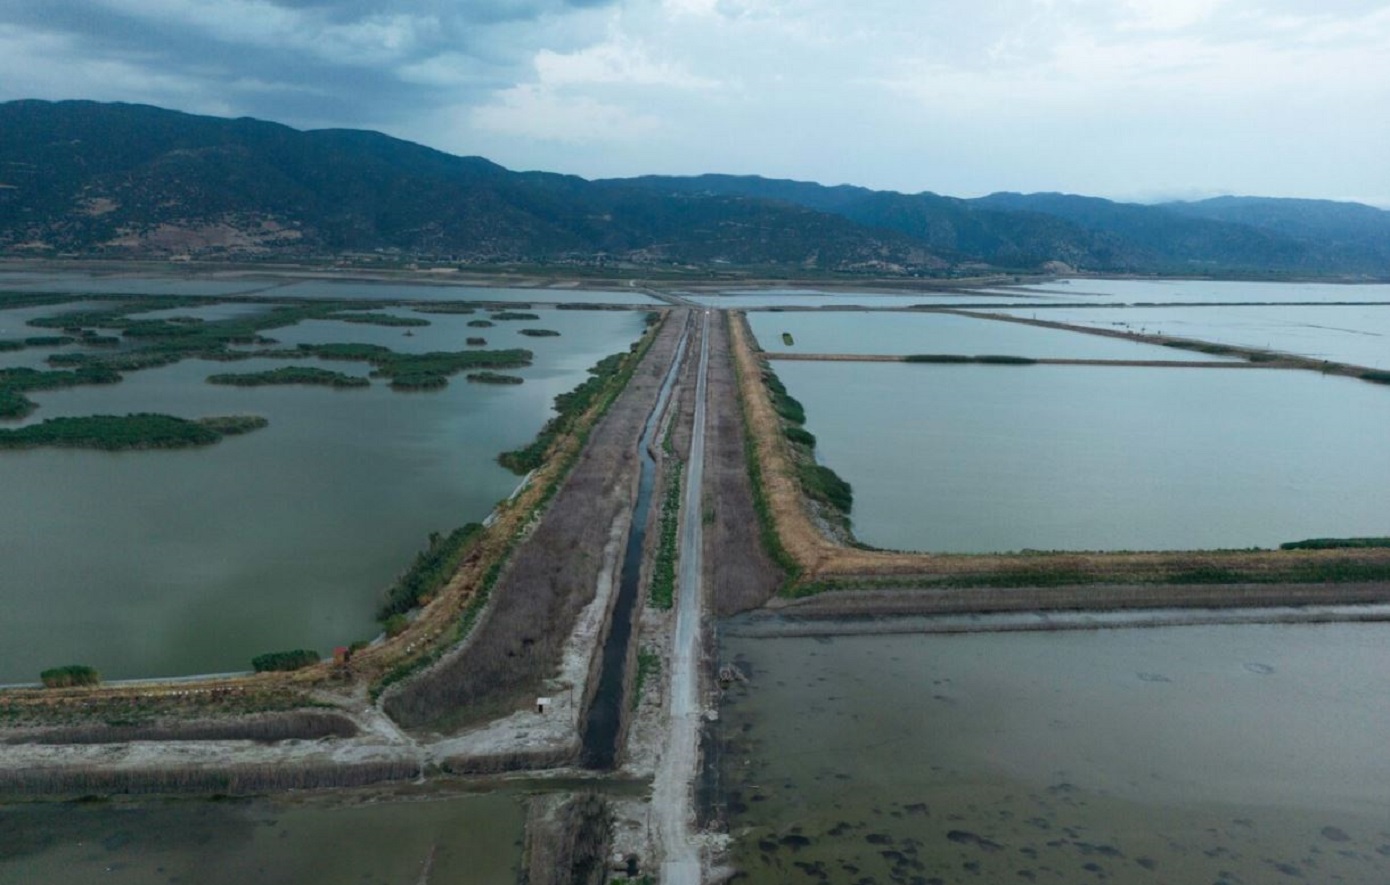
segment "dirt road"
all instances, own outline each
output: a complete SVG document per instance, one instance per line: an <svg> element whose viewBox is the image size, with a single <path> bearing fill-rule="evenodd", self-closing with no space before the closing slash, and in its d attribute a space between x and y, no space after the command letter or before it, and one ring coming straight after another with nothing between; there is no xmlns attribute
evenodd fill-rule
<svg viewBox="0 0 1390 885"><path fill-rule="evenodd" d="M696 386L695 406L680 538L675 622L670 659L667 741L655 777L652 802L652 818L662 859L661 880L665 885L698 885L702 878L701 861L694 837L693 783L698 769L698 749L702 706L700 702L701 625L704 611L702 513L705 429L709 351L710 312L706 311L702 319L701 347Z"/></svg>

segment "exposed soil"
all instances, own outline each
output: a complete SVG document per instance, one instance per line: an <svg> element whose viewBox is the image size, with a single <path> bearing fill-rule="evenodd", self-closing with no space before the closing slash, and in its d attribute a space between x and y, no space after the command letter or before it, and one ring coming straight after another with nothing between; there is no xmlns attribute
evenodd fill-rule
<svg viewBox="0 0 1390 885"><path fill-rule="evenodd" d="M711 318L708 375L709 406L707 410L704 491L704 551L705 585L709 592L714 615L722 617L760 606L773 596L786 576L763 548L745 458L744 437L725 315Z"/></svg>
<svg viewBox="0 0 1390 885"><path fill-rule="evenodd" d="M631 510L639 458L633 444L651 410L685 320L683 312L671 315L627 386L592 432L574 467L529 537L517 547L493 590L491 603L474 631L475 639L387 698L387 712L408 727L439 726L447 728L478 721L522 705L541 692L543 681L557 671L562 647L572 631L579 613L593 598L603 565L599 552L605 548L612 525Z"/></svg>

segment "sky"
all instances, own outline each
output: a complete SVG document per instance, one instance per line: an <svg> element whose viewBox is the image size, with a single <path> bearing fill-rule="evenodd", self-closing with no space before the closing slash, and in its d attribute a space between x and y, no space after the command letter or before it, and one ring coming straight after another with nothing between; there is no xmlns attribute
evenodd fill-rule
<svg viewBox="0 0 1390 885"><path fill-rule="evenodd" d="M1144 202L1237 194L1357 200L1390 208L1390 4L1375 0L584 0L5 0L0 5L0 98L124 100L219 116L253 116L303 128L371 128L457 154L484 156L512 169L539 169L596 177L723 172L969 197L997 191L1062 191Z"/></svg>

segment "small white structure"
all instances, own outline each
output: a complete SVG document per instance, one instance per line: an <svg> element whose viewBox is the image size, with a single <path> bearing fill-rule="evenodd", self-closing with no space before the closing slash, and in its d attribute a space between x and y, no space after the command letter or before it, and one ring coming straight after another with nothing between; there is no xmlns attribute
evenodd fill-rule
<svg viewBox="0 0 1390 885"><path fill-rule="evenodd" d="M538 697L536 702L537 712L539 714L543 714L547 713L549 708L553 705L553 698L549 697Z"/></svg>

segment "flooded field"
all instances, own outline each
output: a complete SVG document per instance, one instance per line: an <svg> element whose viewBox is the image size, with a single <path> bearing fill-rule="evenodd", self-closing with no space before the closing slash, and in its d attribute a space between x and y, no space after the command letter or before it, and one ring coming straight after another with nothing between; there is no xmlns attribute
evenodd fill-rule
<svg viewBox="0 0 1390 885"><path fill-rule="evenodd" d="M748 322L763 350L772 353L889 354L1005 355L1035 358L1177 361L1208 358L1192 352L1075 332L941 313L845 312L828 313L749 313ZM782 336L790 333L793 343L788 345ZM1063 311L1047 311L1046 318Z"/></svg>
<svg viewBox="0 0 1390 885"><path fill-rule="evenodd" d="M449 882L461 885L492 885L516 881L520 861L524 809L517 798L499 794L426 801L384 801L361 804L256 800L185 800L0 806L0 882L81 885L98 881L115 885L156 885L170 883L301 885Z"/></svg>
<svg viewBox="0 0 1390 885"><path fill-rule="evenodd" d="M687 299L701 305L726 309L827 308L859 307L883 309L900 309L918 306L957 305L975 302L992 304L1011 303L1026 304L1049 299L1045 296L1022 291L1016 292L999 290L982 293L964 290L951 292L930 290L905 294L892 294L865 292L827 292L797 289L773 289L706 295L686 295Z"/></svg>
<svg viewBox="0 0 1390 885"><path fill-rule="evenodd" d="M1297 283L1232 281L1071 279L1042 284L994 288L985 291L1003 295L1026 293L1053 299L1077 296L1069 300L1135 303L1172 303L1351 302L1362 303L1371 302L1390 303L1390 284Z"/></svg>
<svg viewBox="0 0 1390 885"><path fill-rule="evenodd" d="M1149 550L1263 547L1310 537L1390 535L1384 492L1390 485L1390 465L1380 442L1390 437L1390 389L1355 380L1295 371L1161 368L780 362L774 367L791 394L804 403L819 457L854 487L853 526L860 541L886 548L948 552L1031 550Z"/></svg>
<svg viewBox="0 0 1390 885"><path fill-rule="evenodd" d="M723 633L721 656L751 677L726 694L719 722L718 792L734 838L733 859L749 883L912 883L1021 882L1204 883L1339 882L1378 885L1390 879L1390 766L1384 764L1383 737L1390 728L1390 690L1379 676L1390 663L1385 625L1220 626L1040 633L794 639L740 636L737 619Z"/></svg>
<svg viewBox="0 0 1390 885"><path fill-rule="evenodd" d="M252 275L218 278L202 275L183 278L175 276L139 276L69 273L39 273L0 271L0 291L128 295L231 296L261 296L277 298L448 301L467 301L625 304L630 305L658 305L659 301L638 291L601 291L562 287L506 288L442 283L435 284L319 279Z"/></svg>
<svg viewBox="0 0 1390 885"><path fill-rule="evenodd" d="M1110 309L1088 309L1010 310L1001 313L1064 323L1201 340L1270 350L1376 368L1390 368L1390 306L1375 305L1303 306L1251 306L1231 307L1130 307Z"/></svg>
<svg viewBox="0 0 1390 885"><path fill-rule="evenodd" d="M287 365L289 361L258 359L232 363L191 360L162 368L126 373L121 384L32 393L40 408L10 428L54 417L151 411L186 417L251 413L269 418L269 428L198 450L120 452L41 449L0 453L0 561L4 561L4 617L0 619L0 683L33 682L44 667L84 662L113 678L243 670L262 652L304 647L325 651L377 633L373 617L381 593L433 533L483 519L519 480L494 462L498 453L529 441L552 412L553 397L576 386L598 359L627 348L643 329L643 313L540 310L541 321L504 322L482 331L465 325L473 316L429 315L431 325L407 330L326 321L269 332L286 343L301 340L380 343L399 351L463 350L466 336L485 334L491 347L527 347L535 353L534 365L513 371L526 383L502 387L468 383L461 374L437 392L400 393L377 380L367 389L335 390L317 387L228 387L205 383L214 372L252 372ZM365 363L293 360L350 374L366 375ZM526 338L515 331L532 326L561 331L558 337ZM28 350L0 357L30 357L46 351Z"/></svg>

